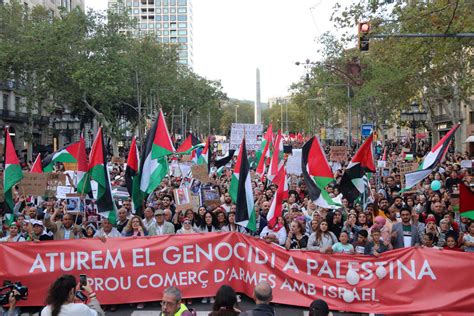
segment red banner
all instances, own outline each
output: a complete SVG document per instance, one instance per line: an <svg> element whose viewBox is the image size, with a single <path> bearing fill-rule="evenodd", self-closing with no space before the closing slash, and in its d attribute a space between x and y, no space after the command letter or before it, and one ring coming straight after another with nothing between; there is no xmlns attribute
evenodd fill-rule
<svg viewBox="0 0 474 316"><path fill-rule="evenodd" d="M471 272L474 255L469 253L443 251L432 249L410 248L388 252L377 258L373 257L338 254L326 255L308 251L289 251L264 241L236 233L211 233L205 234L157 236L153 237L109 239L104 243L99 240L57 241L38 243L0 243L0 280L20 281L30 289L28 299L22 305L39 306L43 304L49 286L55 278L62 274L86 274L101 303L110 304L155 301L160 300L164 289L172 285L180 288L186 298L213 296L221 285L229 284L238 292L251 296L254 286L261 281L268 281L273 288L273 302L291 305L308 306L313 299L321 298L327 301L331 309L359 312L392 313L427 312L447 312L466 313L471 312L474 305L474 293ZM350 268L350 277L346 275Z"/></svg>

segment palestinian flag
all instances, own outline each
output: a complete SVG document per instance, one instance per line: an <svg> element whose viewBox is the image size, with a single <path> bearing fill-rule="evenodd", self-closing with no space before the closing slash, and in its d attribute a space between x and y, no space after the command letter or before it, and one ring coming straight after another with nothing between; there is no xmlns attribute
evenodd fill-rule
<svg viewBox="0 0 474 316"><path fill-rule="evenodd" d="M127 190L132 200L134 210L137 210L141 208L143 200L143 196L140 190L140 179L138 170L139 166L139 162L138 158L139 156L135 137L133 137L128 156L126 169L125 172L125 178Z"/></svg>
<svg viewBox="0 0 474 316"><path fill-rule="evenodd" d="M78 193L83 194L88 194L91 190L89 168L89 166L87 158L85 141L81 132L77 154L77 184L76 189Z"/></svg>
<svg viewBox="0 0 474 316"><path fill-rule="evenodd" d="M276 138L270 163L269 168L267 173L267 177L269 180L273 180L278 173L284 162L283 160L284 156L283 147L283 138L280 130L279 130Z"/></svg>
<svg viewBox="0 0 474 316"><path fill-rule="evenodd" d="M197 159L197 164L207 164L208 173L210 172L210 168L212 151L210 141L211 143L211 139L212 138L208 137L204 148L201 152Z"/></svg>
<svg viewBox="0 0 474 316"><path fill-rule="evenodd" d="M236 215L236 223L252 231L256 231L256 217L254 209L254 203L252 185L251 186L250 168L246 149L245 138L244 138L240 147L240 150L236 166L240 166L237 170L238 182L236 204L237 208Z"/></svg>
<svg viewBox="0 0 474 316"><path fill-rule="evenodd" d="M41 162L41 154L38 154L32 167L31 168L30 173L43 173L43 170Z"/></svg>
<svg viewBox="0 0 474 316"><path fill-rule="evenodd" d="M459 197L459 201L460 205L459 208L460 216L469 218L474 221L474 192L470 189L472 188L468 187L462 183L459 186L460 193Z"/></svg>
<svg viewBox="0 0 474 316"><path fill-rule="evenodd" d="M201 145L201 143L198 138L196 138L193 134L189 133L187 137L184 141L178 148L176 151L176 153L181 154L189 154L190 152L196 148Z"/></svg>
<svg viewBox="0 0 474 316"><path fill-rule="evenodd" d="M267 159L270 158L270 149L272 144L273 134L272 130L272 126L271 123L268 127L261 144L261 149L257 152L257 156L258 164L256 169L256 173L260 176L262 176L263 175L265 171L265 167Z"/></svg>
<svg viewBox="0 0 474 316"><path fill-rule="evenodd" d="M143 193L148 194L152 193L157 187L168 173L169 169L167 158L167 156L173 154L175 150L169 134L162 110L160 110L158 117L147 134L145 141L145 145L140 162L140 173L141 177L140 184L140 189Z"/></svg>
<svg viewBox="0 0 474 316"><path fill-rule="evenodd" d="M9 133L8 128L5 128L5 138L4 161L3 184L4 193L5 221L7 225L9 225L14 222L14 216L13 212L14 206L14 202L12 193L12 189L23 177L23 173L11 139Z"/></svg>
<svg viewBox="0 0 474 316"><path fill-rule="evenodd" d="M77 163L78 159L77 155L79 151L80 141L74 143L64 147L53 153L45 157L42 163L44 172L52 172L54 167L55 163L61 162L66 163Z"/></svg>
<svg viewBox="0 0 474 316"><path fill-rule="evenodd" d="M288 195L288 183L286 175L286 171L284 167L279 170L279 172L275 179L278 186L276 193L272 199L270 208L267 216L268 228L274 228L278 221L278 217L282 216L283 204L283 200L287 199Z"/></svg>
<svg viewBox="0 0 474 316"><path fill-rule="evenodd" d="M460 124L456 124L431 150L423 159L417 171L412 172L405 174L405 191L413 187L427 177L442 160L444 157L449 147L450 143L453 139L456 131L459 128Z"/></svg>
<svg viewBox="0 0 474 316"><path fill-rule="evenodd" d="M238 158L234 167L229 188L229 193L232 199L232 201L235 205L237 202L238 191L239 179L239 174L241 167L241 160L240 158L241 150L240 148Z"/></svg>
<svg viewBox="0 0 474 316"><path fill-rule="evenodd" d="M109 173L108 174L105 146L102 131L102 127L100 127L92 146L89 158L90 163L89 166L89 173L92 179L98 183L97 199L96 203L97 203L98 212L104 217L109 219L112 224L116 224L116 206L113 200L112 196Z"/></svg>
<svg viewBox="0 0 474 316"><path fill-rule="evenodd" d="M372 145L374 136L373 132L364 142L350 162L344 173L339 185L340 191L347 200L351 203L364 192L365 188L363 177L367 172L375 173L375 169Z"/></svg>
<svg viewBox="0 0 474 316"><path fill-rule="evenodd" d="M228 155L218 160L215 160L214 162L214 166L218 169L222 168L230 162L231 162L235 153L235 150L229 150Z"/></svg>
<svg viewBox="0 0 474 316"><path fill-rule="evenodd" d="M313 136L309 141L305 143L302 149L302 174L311 200L313 200L315 204L324 208L333 208L339 205L330 197L328 192L325 189L330 183L334 181L332 171L325 156L323 149L317 138Z"/></svg>

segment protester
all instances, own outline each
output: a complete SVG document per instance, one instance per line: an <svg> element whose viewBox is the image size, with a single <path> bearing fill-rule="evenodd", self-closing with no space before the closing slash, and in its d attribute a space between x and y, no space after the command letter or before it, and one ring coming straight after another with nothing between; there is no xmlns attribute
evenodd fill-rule
<svg viewBox="0 0 474 316"><path fill-rule="evenodd" d="M148 231L151 236L155 235L159 235L174 234L175 232L175 227L172 223L165 221L165 211L161 209L159 209L154 212L155 218L154 223L152 223L149 227Z"/></svg>
<svg viewBox="0 0 474 316"><path fill-rule="evenodd" d="M76 292L78 289L78 285L74 276L70 275L63 275L54 281L49 290L46 300L47 306L42 309L40 316L65 316L69 315L74 316L88 316L105 315L96 296L95 292L87 285L81 285L87 295L87 305L83 303L75 303L76 299Z"/></svg>
<svg viewBox="0 0 474 316"><path fill-rule="evenodd" d="M299 221L296 220L292 222L290 226L290 230L287 237L285 245L286 249L306 249L308 242L308 237L305 233L305 226Z"/></svg>
<svg viewBox="0 0 474 316"><path fill-rule="evenodd" d="M308 241L308 245L307 249L309 250L318 251L322 253L332 253L332 246L337 242L337 238L334 233L328 230L328 224L326 220L322 220L319 225L319 229L314 233L312 233Z"/></svg>
<svg viewBox="0 0 474 316"><path fill-rule="evenodd" d="M231 316L238 315L242 312L238 309L237 300L237 296L233 288L227 285L222 285L218 290L215 297L215 302L213 305L213 311L208 315L213 316Z"/></svg>
<svg viewBox="0 0 474 316"><path fill-rule="evenodd" d="M174 287L169 287L164 290L163 298L161 302L162 310L162 316L192 316L192 313L188 309L182 302L182 293L178 288Z"/></svg>
<svg viewBox="0 0 474 316"><path fill-rule="evenodd" d="M19 226L17 222L13 222L9 227L9 236L8 236L1 238L0 237L0 242L21 242L25 241L25 238L19 234Z"/></svg>
<svg viewBox="0 0 474 316"><path fill-rule="evenodd" d="M266 282L260 282L254 289L254 296L255 302L257 306L253 309L249 311L239 314L242 316L266 316L275 315L274 309L270 304L273 298L272 293L272 289L270 285Z"/></svg>
<svg viewBox="0 0 474 316"><path fill-rule="evenodd" d="M465 252L474 252L474 221L470 221L468 225L467 224L468 231L464 234L463 239L463 248Z"/></svg>
<svg viewBox="0 0 474 316"><path fill-rule="evenodd" d="M333 252L336 253L354 254L354 249L353 245L349 243L349 235L344 231L340 234L339 238L339 242L335 243L332 247Z"/></svg>
<svg viewBox="0 0 474 316"><path fill-rule="evenodd" d="M316 299L318 300L314 300L310 305L309 310L309 316L328 316L329 314L329 309L328 305L325 301L321 299Z"/></svg>
<svg viewBox="0 0 474 316"><path fill-rule="evenodd" d="M419 239L419 233L416 225L411 224L411 212L409 208L405 207L400 211L401 218L401 222L395 223L392 227L392 244L394 249L416 246L420 244Z"/></svg>
<svg viewBox="0 0 474 316"><path fill-rule="evenodd" d="M122 235L126 237L132 236L137 237L148 236L148 234L147 230L146 230L141 218L135 215L129 221L129 222L122 232Z"/></svg>
<svg viewBox="0 0 474 316"><path fill-rule="evenodd" d="M81 238L83 236L81 227L74 223L74 217L68 213L63 214L62 221L57 219L58 215L63 210L60 208L56 208L51 216L46 212L45 217L44 223L47 229L51 230L54 235L54 240L64 240Z"/></svg>

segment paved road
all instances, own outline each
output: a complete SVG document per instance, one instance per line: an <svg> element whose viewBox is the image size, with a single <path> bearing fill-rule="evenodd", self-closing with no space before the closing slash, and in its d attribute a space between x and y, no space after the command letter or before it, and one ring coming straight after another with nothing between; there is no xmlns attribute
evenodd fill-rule
<svg viewBox="0 0 474 316"><path fill-rule="evenodd" d="M137 310L135 305L125 304L119 306L118 310L114 312L106 311L106 315L111 316L160 316L161 306L159 302L146 303L144 310ZM292 306L275 304L274 306L277 316L308 316L307 308L301 308ZM212 310L212 304L202 304L200 299L194 299L192 304L187 306L196 310L198 316L207 316ZM239 305L240 309L244 311L252 309L255 305L253 301L247 297L242 296L242 301ZM333 316L368 315L366 314L333 312ZM22 313L22 316L37 315L39 314Z"/></svg>

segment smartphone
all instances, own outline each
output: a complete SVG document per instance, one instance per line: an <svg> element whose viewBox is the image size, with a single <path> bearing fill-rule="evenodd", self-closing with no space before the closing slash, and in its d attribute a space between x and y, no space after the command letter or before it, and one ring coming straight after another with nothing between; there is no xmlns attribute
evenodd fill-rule
<svg viewBox="0 0 474 316"><path fill-rule="evenodd" d="M87 275L83 274L80 274L80 278L79 282L80 281L81 288L82 290L82 286L86 286L87 284Z"/></svg>
<svg viewBox="0 0 474 316"><path fill-rule="evenodd" d="M76 291L75 296L83 302L85 302L87 300L87 296L83 293L80 291Z"/></svg>

